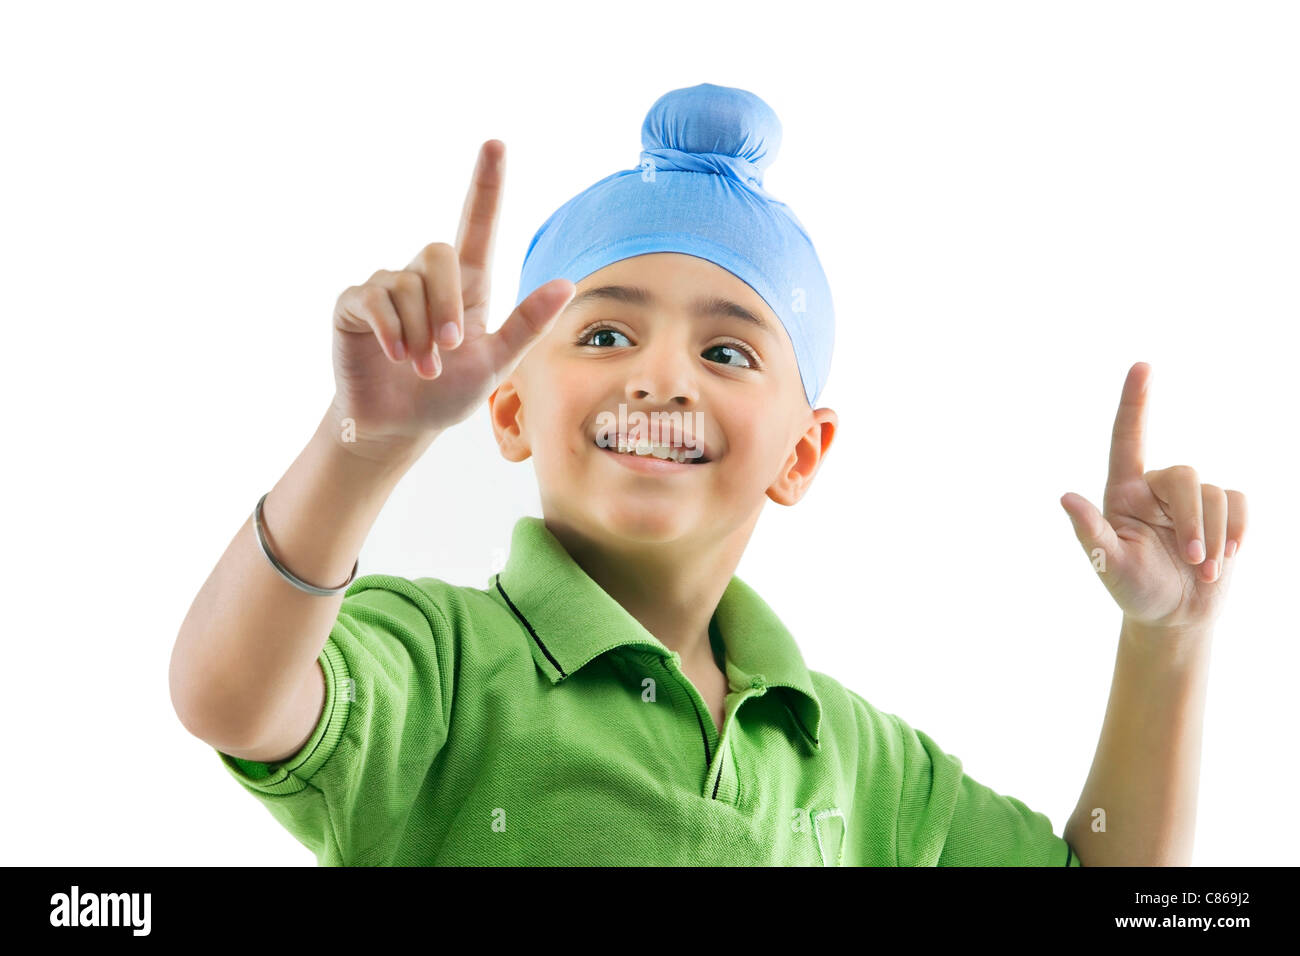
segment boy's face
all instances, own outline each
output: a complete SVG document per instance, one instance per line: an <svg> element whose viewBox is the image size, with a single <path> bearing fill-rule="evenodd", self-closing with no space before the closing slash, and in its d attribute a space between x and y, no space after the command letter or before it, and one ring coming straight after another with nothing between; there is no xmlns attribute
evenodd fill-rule
<svg viewBox="0 0 1300 956"><path fill-rule="evenodd" d="M834 411L808 407L791 343L779 320L757 293L734 275L706 259L675 253L654 253L618 261L579 281L573 301L490 399L493 426L504 455L512 461L533 457L545 516L580 528L590 535L645 542L716 541L743 525L752 526L765 496L784 504L795 504L810 482L837 426ZM643 417L659 422L659 438L701 452L709 460L655 471L635 469L617 451L621 404L627 432ZM725 311L703 315L694 304L710 299L730 302L764 321L763 328ZM634 301L636 293L587 293L612 287L643 290L651 301Z"/></svg>

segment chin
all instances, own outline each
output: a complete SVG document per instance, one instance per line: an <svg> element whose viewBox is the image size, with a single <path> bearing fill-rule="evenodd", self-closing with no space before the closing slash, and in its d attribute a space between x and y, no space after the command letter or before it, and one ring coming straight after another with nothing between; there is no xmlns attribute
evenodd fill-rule
<svg viewBox="0 0 1300 956"><path fill-rule="evenodd" d="M698 529L698 522L682 511L664 503L647 500L642 502L628 504L615 501L603 502L600 511L594 515L595 523L620 540L636 541L648 544L672 542L687 536Z"/></svg>

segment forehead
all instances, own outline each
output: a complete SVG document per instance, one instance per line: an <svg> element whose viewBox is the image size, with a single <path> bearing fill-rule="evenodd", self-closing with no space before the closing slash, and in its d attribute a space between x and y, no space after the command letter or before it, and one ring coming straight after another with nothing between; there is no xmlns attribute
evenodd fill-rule
<svg viewBox="0 0 1300 956"><path fill-rule="evenodd" d="M654 307L694 315L714 315L735 318L777 339L785 338L783 327L771 308L749 285L727 270L708 260L680 253L652 253L617 261L576 282L577 292L568 309L581 311L599 303L619 303L634 307Z"/></svg>

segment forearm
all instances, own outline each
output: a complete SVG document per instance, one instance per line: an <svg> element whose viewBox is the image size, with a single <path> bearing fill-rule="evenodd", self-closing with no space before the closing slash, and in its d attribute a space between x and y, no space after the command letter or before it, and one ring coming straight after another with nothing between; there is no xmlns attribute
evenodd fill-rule
<svg viewBox="0 0 1300 956"><path fill-rule="evenodd" d="M1079 801L1063 833L1085 866L1190 865L1194 836L1205 694L1211 645L1211 631L1174 635L1146 632L1125 620L1121 629L1110 696L1095 757Z"/></svg>
<svg viewBox="0 0 1300 956"><path fill-rule="evenodd" d="M316 596L297 589L270 566L257 541L251 511L195 599L181 627L172 654L169 676L173 705L182 721L195 735L235 745L252 738L298 690L327 640L344 595ZM344 450L331 414L327 412L309 443L269 493L263 506L263 521L271 551L295 576L320 587L336 587L348 578L361 547L389 495L413 460L374 461Z"/></svg>

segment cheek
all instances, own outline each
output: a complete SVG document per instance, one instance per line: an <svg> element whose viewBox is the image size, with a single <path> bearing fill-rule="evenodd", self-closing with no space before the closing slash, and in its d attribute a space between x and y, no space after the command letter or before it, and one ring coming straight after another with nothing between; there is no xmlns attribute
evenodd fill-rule
<svg viewBox="0 0 1300 956"><path fill-rule="evenodd" d="M550 472L570 470L579 463L582 450L579 437L562 436L555 432L549 432L546 438L534 443L533 452L541 469Z"/></svg>
<svg viewBox="0 0 1300 956"><path fill-rule="evenodd" d="M778 435L779 425L755 421L749 425L749 429L741 434L752 436L738 445L732 444L731 453L736 457L731 470L737 483L746 487L765 488L776 478L789 451L780 441Z"/></svg>
<svg viewBox="0 0 1300 956"><path fill-rule="evenodd" d="M562 414L547 420L543 433L535 440L534 451L542 467L550 471L569 471L583 464L584 458L589 446L596 451L589 436L584 435L580 417L565 418Z"/></svg>

